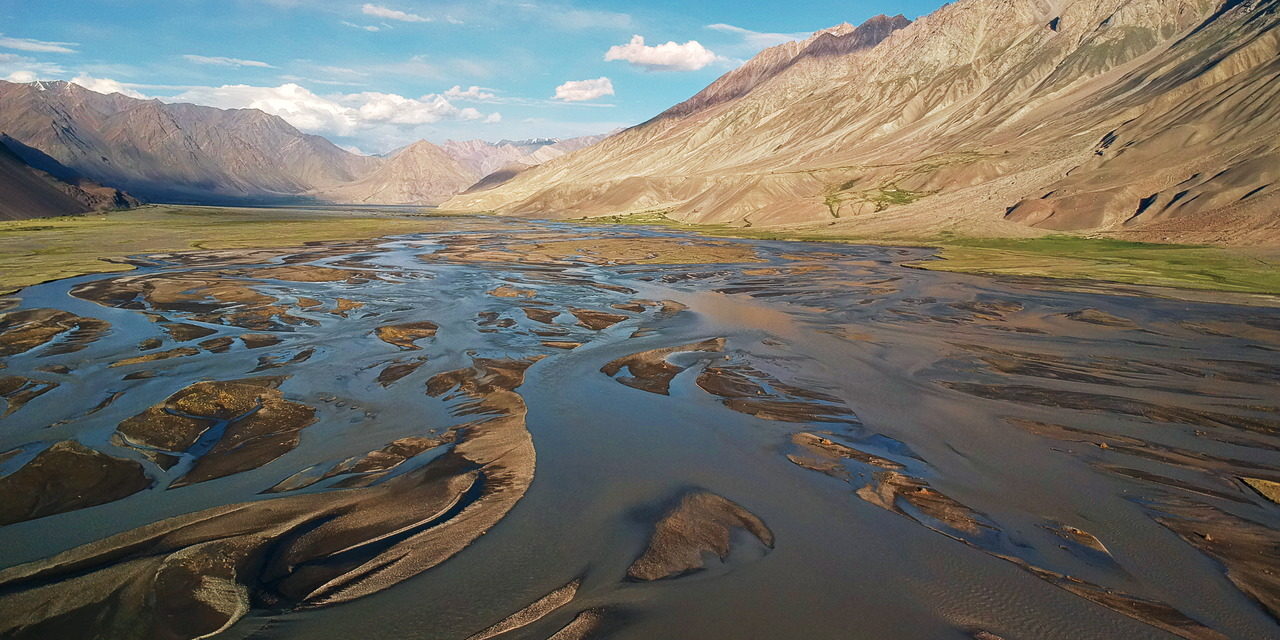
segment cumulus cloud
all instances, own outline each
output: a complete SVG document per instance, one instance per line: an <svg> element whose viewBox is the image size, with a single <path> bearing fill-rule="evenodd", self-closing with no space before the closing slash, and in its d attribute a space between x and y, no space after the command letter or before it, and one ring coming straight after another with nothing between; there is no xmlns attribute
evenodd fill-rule
<svg viewBox="0 0 1280 640"><path fill-rule="evenodd" d="M610 95L614 95L614 88L610 79L606 77L601 77L596 79L566 82L556 88L554 98L566 102L574 102L591 100Z"/></svg>
<svg viewBox="0 0 1280 640"><path fill-rule="evenodd" d="M716 23L705 28L739 36L745 45L752 50L759 50L787 42L804 39L811 35L806 32L794 33L781 33L759 32L736 26L722 23Z"/></svg>
<svg viewBox="0 0 1280 640"><path fill-rule="evenodd" d="M295 83L287 83L276 87L263 87L247 85L231 85L190 89L165 100L171 102L189 102L223 108L254 108L279 116L303 131L340 136L352 136L375 127L407 128L449 120L488 121L497 114L486 115L473 108L458 108L443 95L433 94L412 98L389 93L366 92L320 96Z"/></svg>
<svg viewBox="0 0 1280 640"><path fill-rule="evenodd" d="M131 88L127 85L112 79L104 78L97 78L84 74L80 74L72 79L71 82L90 90L104 94L119 93L131 97L141 99L146 99L145 95Z"/></svg>
<svg viewBox="0 0 1280 640"><path fill-rule="evenodd" d="M367 3L362 5L362 13L366 15L392 20L407 22L430 22L431 18L424 17L419 15L389 8L384 6Z"/></svg>
<svg viewBox="0 0 1280 640"><path fill-rule="evenodd" d="M495 112L490 114L484 118L484 122L488 124L494 124L502 122L502 116L500 112Z"/></svg>
<svg viewBox="0 0 1280 640"><path fill-rule="evenodd" d="M76 43L44 41L26 38L7 37L0 34L0 48L5 48L32 52L51 53L76 53L75 47L80 46Z"/></svg>
<svg viewBox="0 0 1280 640"><path fill-rule="evenodd" d="M628 44L613 46L605 53L604 61L625 61L650 71L695 71L703 68L716 61L718 56L693 39L681 45L673 41L654 46L646 46L644 36L634 35Z"/></svg>
<svg viewBox="0 0 1280 640"><path fill-rule="evenodd" d="M470 86L464 90L460 85L456 85L444 92L444 96L448 98L454 99L478 101L491 100L497 96L491 91L478 86Z"/></svg>
<svg viewBox="0 0 1280 640"><path fill-rule="evenodd" d="M276 68L268 63L260 61L218 56L204 56L191 54L187 54L183 58L196 64L220 66L239 67Z"/></svg>

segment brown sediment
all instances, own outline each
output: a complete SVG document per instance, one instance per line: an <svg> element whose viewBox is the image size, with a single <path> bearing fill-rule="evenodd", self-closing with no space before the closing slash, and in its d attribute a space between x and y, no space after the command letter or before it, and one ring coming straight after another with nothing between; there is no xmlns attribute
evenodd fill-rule
<svg viewBox="0 0 1280 640"><path fill-rule="evenodd" d="M730 553L732 530L743 529L754 536L767 547L772 548L774 543L773 533L762 520L741 506L719 495L703 491L686 494L677 506L664 515L656 525L645 552L629 567L627 574L629 579L649 581L678 576L704 568L703 552L714 552L723 562Z"/></svg>
<svg viewBox="0 0 1280 640"><path fill-rule="evenodd" d="M248 277L259 279L270 279L294 282L332 282L345 281L351 283L358 283L365 282L376 277L372 274L366 272L345 270L313 265L287 265L253 270L244 274Z"/></svg>
<svg viewBox="0 0 1280 640"><path fill-rule="evenodd" d="M1178 500L1154 505L1154 509L1162 513L1155 520L1179 535L1186 542L1217 561L1225 568L1227 578L1242 592L1262 605L1276 621L1280 622L1280 548L1273 528L1226 512L1212 506L1184 500Z"/></svg>
<svg viewBox="0 0 1280 640"><path fill-rule="evenodd" d="M569 583L551 592L520 610L489 627L469 636L466 640L486 640L519 628L532 624L569 603L574 598L581 583L580 579Z"/></svg>
<svg viewBox="0 0 1280 640"><path fill-rule="evenodd" d="M344 318L348 317L347 312L355 310L365 306L365 303L339 297L335 301L335 308L329 312L332 314Z"/></svg>
<svg viewBox="0 0 1280 640"><path fill-rule="evenodd" d="M184 342L201 338L211 335L217 332L215 329L187 323L160 323L161 328L173 338L176 342Z"/></svg>
<svg viewBox="0 0 1280 640"><path fill-rule="evenodd" d="M575 238L566 234L565 239L538 243L506 244L500 261L511 261L511 254L516 255L516 261L554 264L577 262L591 264L693 264L763 262L752 247L739 243L712 241L698 241L673 238L651 237L617 238Z"/></svg>
<svg viewBox="0 0 1280 640"><path fill-rule="evenodd" d="M697 385L707 392L721 397L725 406L735 411L763 419L788 422L856 422L856 418L850 410L842 406L839 398L784 383L750 366L739 364L709 365L697 378ZM764 381L774 390L784 395L770 393L758 381ZM802 400L784 400L783 397L798 398Z"/></svg>
<svg viewBox="0 0 1280 640"><path fill-rule="evenodd" d="M335 603L378 591L440 563L487 530L515 504L533 476L533 445L523 426L524 403L512 392L530 361L478 361L472 369L453 372L434 385L433 394L456 388L491 417L459 428L460 443L430 464L372 487L336 493L306 495L220 507L150 525L51 558L0 572L6 596L0 600L0 633L20 629L24 635L52 637L73 636L87 610L103 633L147 631L152 637L198 637L224 629L247 611L249 601L259 606L282 607ZM121 561L120 550L142 551L141 562ZM151 605L155 601L164 603L161 612Z"/></svg>
<svg viewBox="0 0 1280 640"><path fill-rule="evenodd" d="M931 487L926 481L893 471L875 473L875 485L869 484L857 490L857 495L863 500L912 519L919 521L900 506L899 501L905 502L929 517L956 531L968 534L978 534L991 527L985 523L982 515Z"/></svg>
<svg viewBox="0 0 1280 640"><path fill-rule="evenodd" d="M1254 490L1260 495L1273 502L1280 504L1280 482L1264 479L1248 477L1242 477L1239 479Z"/></svg>
<svg viewBox="0 0 1280 640"><path fill-rule="evenodd" d="M0 526L107 503L126 497L149 487L152 482L138 462L109 456L71 440L56 442L12 474L0 478Z"/></svg>
<svg viewBox="0 0 1280 640"><path fill-rule="evenodd" d="M752 374L759 374L759 372L743 365L712 365L705 368L699 375L696 382L698 386L707 392L725 398L738 398L768 396L767 391L760 385L752 379Z"/></svg>
<svg viewBox="0 0 1280 640"><path fill-rule="evenodd" d="M1188 640L1227 640L1226 636L1204 625L1166 604L1142 598L1096 585L1077 578L1031 565L1019 558L994 554L993 555L1010 562L1060 588L1077 596L1101 605L1124 615Z"/></svg>
<svg viewBox="0 0 1280 640"><path fill-rule="evenodd" d="M609 305L614 309L635 313L644 313L647 309L647 305L651 305L654 303L650 301L635 300L625 303L617 303Z"/></svg>
<svg viewBox="0 0 1280 640"><path fill-rule="evenodd" d="M61 310L37 308L9 312L0 315L0 357L16 355L47 344L65 333L64 341L46 348L44 355L53 355L69 353L81 350L102 336L111 327L106 321L84 317Z"/></svg>
<svg viewBox="0 0 1280 640"><path fill-rule="evenodd" d="M1121 328L1136 328L1137 326L1133 321L1126 318L1119 317L1096 309L1087 308L1081 310L1063 314L1063 317L1074 321L1081 322L1103 326Z"/></svg>
<svg viewBox="0 0 1280 640"><path fill-rule="evenodd" d="M242 380L196 383L178 391L162 403L120 423L116 430L127 446L176 455L188 450L211 428L220 423L225 423L224 431L207 452L195 461L185 475L171 483L171 488L196 483L260 467L293 449L299 441L299 431L315 422L315 411L311 407L285 400L278 388L283 378L251 378Z"/></svg>
<svg viewBox="0 0 1280 640"><path fill-rule="evenodd" d="M562 312L550 309L545 309L534 307L522 307L523 312L531 320L545 324L553 324L556 317L558 317Z"/></svg>
<svg viewBox="0 0 1280 640"><path fill-rule="evenodd" d="M33 379L22 376L5 376L0 378L0 395L5 401L5 409L0 418L9 416L20 409L27 403L33 399L59 386L56 382Z"/></svg>
<svg viewBox="0 0 1280 640"><path fill-rule="evenodd" d="M404 350L421 350L415 343L418 340L434 337L438 331L438 325L428 321L417 322L383 326L376 328L376 335L380 340Z"/></svg>
<svg viewBox="0 0 1280 640"><path fill-rule="evenodd" d="M310 359L316 350L313 348L308 348L296 353L286 360L282 360L272 355L263 355L258 358L258 365L253 371L254 373L275 368L302 363Z"/></svg>
<svg viewBox="0 0 1280 640"><path fill-rule="evenodd" d="M312 298L299 296L295 298L297 306L304 309L308 309L320 306L322 306L322 301Z"/></svg>
<svg viewBox="0 0 1280 640"><path fill-rule="evenodd" d="M196 355L199 353L199 349L195 347L179 347L165 351L150 353L120 360L109 365L111 368L182 357Z"/></svg>
<svg viewBox="0 0 1280 640"><path fill-rule="evenodd" d="M381 448L361 456L348 458L338 463L320 478L325 479L342 475L353 475L334 486L345 488L366 486L385 476L387 472L394 469L411 458L429 450L457 441L457 433L454 429L438 437L411 436L396 440Z"/></svg>
<svg viewBox="0 0 1280 640"><path fill-rule="evenodd" d="M21 446L4 452L0 452L0 465L19 455L25 451Z"/></svg>
<svg viewBox="0 0 1280 640"><path fill-rule="evenodd" d="M806 466L805 462L815 462L823 468L813 468L831 475L847 479L849 474L837 460L846 459L888 470L904 470L904 465L882 457L874 455L811 433L800 432L792 435L791 441L808 453L810 457L788 456L791 461L801 466Z"/></svg>
<svg viewBox="0 0 1280 640"><path fill-rule="evenodd" d="M675 353L696 351L713 352L723 351L725 344L725 338L711 338L700 342L639 352L611 361L601 368L602 372L627 386L657 394L668 395L671 380L686 368L668 362L666 358ZM629 376L617 376L624 367L629 371Z"/></svg>
<svg viewBox="0 0 1280 640"><path fill-rule="evenodd" d="M565 341L543 341L541 345L553 348L568 350L575 349L582 346L583 342Z"/></svg>
<svg viewBox="0 0 1280 640"><path fill-rule="evenodd" d="M661 306L659 312L659 317L668 318L674 316L683 311L688 309L688 306L679 302L671 300L663 300L660 302Z"/></svg>
<svg viewBox="0 0 1280 640"><path fill-rule="evenodd" d="M569 310L578 320L578 324L584 327L594 330L601 330L606 329L616 324L629 319L628 316L590 309L570 308Z"/></svg>
<svg viewBox="0 0 1280 640"><path fill-rule="evenodd" d="M1003 637L984 630L977 630L972 633L973 640L1005 640Z"/></svg>
<svg viewBox="0 0 1280 640"><path fill-rule="evenodd" d="M1104 433L1073 427L1017 418L1007 417L1007 422L1040 436L1062 441L1086 443L1108 451L1146 459L1167 464L1200 470L1234 474L1243 469L1257 471L1275 471L1274 465L1212 455L1207 453L1163 445L1128 436ZM1235 443L1239 446L1253 446L1253 441Z"/></svg>
<svg viewBox="0 0 1280 640"><path fill-rule="evenodd" d="M763 419L796 423L819 422L853 422L853 413L843 407L803 402L740 398L728 398L723 401L727 408Z"/></svg>
<svg viewBox="0 0 1280 640"><path fill-rule="evenodd" d="M381 371L377 377L377 382L384 387L388 387L414 372L426 362L426 358L420 358L403 362L394 362L388 365Z"/></svg>
<svg viewBox="0 0 1280 640"><path fill-rule="evenodd" d="M190 319L200 322L235 326L255 330L273 329L285 325L314 324L308 320L290 315L290 307L280 304L278 299L252 289L253 282L237 279L230 273L183 272L130 275L98 280L78 285L71 290L72 295L106 306L143 311L176 312L191 314Z"/></svg>
<svg viewBox="0 0 1280 640"><path fill-rule="evenodd" d="M45 365L37 367L36 370L42 372L66 375L71 373L72 369L66 365L60 364L53 365Z"/></svg>
<svg viewBox="0 0 1280 640"><path fill-rule="evenodd" d="M546 640L584 640L600 626L604 618L603 612L598 609L589 609L579 613L567 624Z"/></svg>
<svg viewBox="0 0 1280 640"><path fill-rule="evenodd" d="M1064 590L1145 623L1190 640L1226 640L1225 636L1205 626L1166 604L1145 599L1090 583L1077 578L1032 565L1022 558L993 551L985 548L966 536L977 536L993 528L982 515L930 487L927 482L892 471L876 473L877 486L867 485L857 491L857 495L866 501L909 518L946 536L1013 564ZM1105 547L1089 533L1065 526L1058 534L1107 554ZM931 518L940 522L956 533L935 527L916 518L898 505L898 500L904 501Z"/></svg>
<svg viewBox="0 0 1280 640"><path fill-rule="evenodd" d="M156 376L157 372L153 370L142 370L130 373L122 377L122 380L135 380L152 378Z"/></svg>
<svg viewBox="0 0 1280 640"><path fill-rule="evenodd" d="M519 297L526 298L532 298L536 296L537 292L531 289L522 289L507 285L501 285L487 292L491 296L506 298L515 298Z"/></svg>
<svg viewBox="0 0 1280 640"><path fill-rule="evenodd" d="M1009 315L1022 311L1024 307L1022 303L1012 300L994 300L980 301L976 300L967 302L949 304L951 308L967 312L980 319L994 321L1002 321Z"/></svg>
<svg viewBox="0 0 1280 640"><path fill-rule="evenodd" d="M383 447L360 456L352 456L335 464L322 474L313 466L288 478L262 493L279 493L306 488L324 480L340 476L349 476L334 484L331 488L343 488L366 487L385 477L389 471L395 469L412 457L439 446L454 442L458 432L451 430L439 437L411 436L394 441Z"/></svg>
<svg viewBox="0 0 1280 640"><path fill-rule="evenodd" d="M157 348L163 344L163 342L160 338L154 337L147 338L139 342L137 346L138 350L143 351L151 350Z"/></svg>
<svg viewBox="0 0 1280 640"><path fill-rule="evenodd" d="M479 312L477 315L477 324L484 327L510 328L517 324L514 319L501 317L499 312L490 311L488 312Z"/></svg>
<svg viewBox="0 0 1280 640"><path fill-rule="evenodd" d="M1260 419L1182 407L1165 406L1130 398L1021 385L1003 385L951 382L943 381L942 385L958 391L983 398L1070 409L1101 411L1145 418L1152 421L1215 428L1235 428L1267 435L1280 434L1280 424Z"/></svg>
<svg viewBox="0 0 1280 640"><path fill-rule="evenodd" d="M280 343L281 339L276 336L268 334L244 334L239 337L247 349L254 349L264 347L273 346Z"/></svg>
<svg viewBox="0 0 1280 640"><path fill-rule="evenodd" d="M1057 523L1050 525L1044 525L1045 529L1053 533L1063 539L1073 543L1110 556L1110 552L1102 542L1094 535L1082 529L1073 526Z"/></svg>
<svg viewBox="0 0 1280 640"><path fill-rule="evenodd" d="M227 336L214 338L200 342L198 346L212 353L224 353L228 351L234 343L234 338Z"/></svg>

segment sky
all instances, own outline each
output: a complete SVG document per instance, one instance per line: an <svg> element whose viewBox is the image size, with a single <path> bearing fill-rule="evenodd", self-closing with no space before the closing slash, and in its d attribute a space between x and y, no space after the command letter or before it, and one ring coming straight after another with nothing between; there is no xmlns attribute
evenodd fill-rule
<svg viewBox="0 0 1280 640"><path fill-rule="evenodd" d="M359 153L383 153L417 140L478 139L490 140L591 135L640 123L691 96L762 49L844 22L857 24L879 13L903 14L912 20L941 6L941 0L747 1L478 0L451 2L405 0L0 0L0 78L11 81L68 80L98 91L227 108L259 108Z"/></svg>

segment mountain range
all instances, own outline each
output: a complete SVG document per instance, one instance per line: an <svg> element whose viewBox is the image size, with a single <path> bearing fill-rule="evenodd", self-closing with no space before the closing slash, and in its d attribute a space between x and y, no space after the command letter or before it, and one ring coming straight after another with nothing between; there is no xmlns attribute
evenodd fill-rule
<svg viewBox="0 0 1280 640"><path fill-rule="evenodd" d="M523 141L449 143L444 149L422 140L383 156L366 156L348 152L320 136L302 133L283 119L256 109L225 109L131 98L118 93L102 94L69 82L0 83L0 127L10 151L34 166L52 162L90 180L117 187L148 201L235 204L314 202L384 204L436 204L476 183L493 169L506 166L528 167L599 140L602 136L566 140L550 139Z"/></svg>
<svg viewBox="0 0 1280 640"><path fill-rule="evenodd" d="M855 28L844 24L764 51L685 102L598 144L529 169L492 188L464 193L443 204L445 208L552 217L659 211L682 221L744 225L820 225L839 233L893 236L943 232L1013 236L1059 231L1102 233L1137 239L1245 243L1280 241L1280 29L1279 0L957 0L916 21L880 15Z"/></svg>
<svg viewBox="0 0 1280 640"><path fill-rule="evenodd" d="M24 147L18 142L0 133L0 220L12 220L77 214L136 206L140 203L131 196L117 189L104 186L83 178L33 149ZM35 166L11 149L23 149L25 155L36 160Z"/></svg>

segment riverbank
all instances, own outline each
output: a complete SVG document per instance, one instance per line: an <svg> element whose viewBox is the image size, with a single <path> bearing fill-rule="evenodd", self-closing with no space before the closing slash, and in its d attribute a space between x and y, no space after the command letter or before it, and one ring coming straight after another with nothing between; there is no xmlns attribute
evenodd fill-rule
<svg viewBox="0 0 1280 640"><path fill-rule="evenodd" d="M134 267L122 261L128 256L149 253L218 249L290 247L315 242L358 240L397 234L445 229L443 217L429 213L414 214L406 211L379 212L371 208L338 212L322 209L252 208L152 205L136 209L106 213L0 222L0 295L37 283L91 273L127 271Z"/></svg>
<svg viewBox="0 0 1280 640"><path fill-rule="evenodd" d="M829 234L809 229L757 229L719 225L693 225L681 223L654 212L574 221L585 224L618 224L653 225L723 237L878 245L932 247L938 249L938 259L913 262L909 266L939 271L1076 280L1087 280L1200 291L1216 291L1240 294L1280 295L1280 248L1253 251L1200 245L1140 243L1113 239L1065 235L1051 235L1029 238L978 238L946 233L896 237L863 237Z"/></svg>

